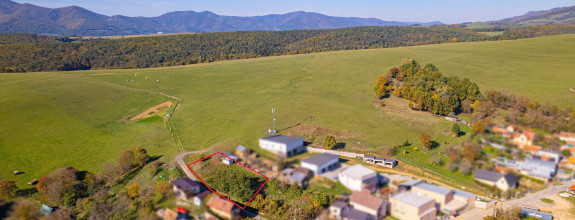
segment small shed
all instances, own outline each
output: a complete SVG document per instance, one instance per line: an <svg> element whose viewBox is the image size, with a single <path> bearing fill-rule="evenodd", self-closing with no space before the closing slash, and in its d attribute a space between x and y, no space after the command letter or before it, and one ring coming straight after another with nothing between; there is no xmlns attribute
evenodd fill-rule
<svg viewBox="0 0 575 220"><path fill-rule="evenodd" d="M235 148L237 156L243 159L247 158L250 154L251 153L249 148L245 147L246 146L239 145L239 146Z"/></svg>

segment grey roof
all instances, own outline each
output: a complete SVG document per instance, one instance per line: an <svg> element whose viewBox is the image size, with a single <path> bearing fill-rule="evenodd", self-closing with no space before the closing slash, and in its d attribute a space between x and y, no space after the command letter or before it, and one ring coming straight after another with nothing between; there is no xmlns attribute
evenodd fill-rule
<svg viewBox="0 0 575 220"><path fill-rule="evenodd" d="M398 186L414 186L423 182L423 180L410 180L412 181L408 181L403 183L398 184Z"/></svg>
<svg viewBox="0 0 575 220"><path fill-rule="evenodd" d="M337 155L327 153L323 153L323 154L316 155L305 159L300 162L305 163L312 164L318 166L319 166L328 162L333 159L338 158L340 157Z"/></svg>
<svg viewBox="0 0 575 220"><path fill-rule="evenodd" d="M355 179L363 180L366 178L370 178L373 176L377 176L376 172L368 168L358 164L343 169L340 171L340 175L344 175Z"/></svg>
<svg viewBox="0 0 575 220"><path fill-rule="evenodd" d="M397 161L394 159L384 159L384 162L391 162L392 163Z"/></svg>
<svg viewBox="0 0 575 220"><path fill-rule="evenodd" d="M376 218L372 216L367 213L357 210L352 207L348 206L342 211L341 216L350 220L371 220Z"/></svg>
<svg viewBox="0 0 575 220"><path fill-rule="evenodd" d="M375 156L371 156L368 155L364 156L364 159L375 159Z"/></svg>
<svg viewBox="0 0 575 220"><path fill-rule="evenodd" d="M540 219L549 220L553 219L553 215L550 213L543 212L541 211L533 210L525 208L521 208L521 215L527 216L530 217L535 217L536 219Z"/></svg>
<svg viewBox="0 0 575 220"><path fill-rule="evenodd" d="M426 204L430 203L428 202L432 202L435 200L430 199L407 192L403 192L390 197L392 198L403 202L415 207L419 208Z"/></svg>
<svg viewBox="0 0 575 220"><path fill-rule="evenodd" d="M331 205L332 207L341 208L345 207L345 206L348 204L343 201L339 200L337 201Z"/></svg>
<svg viewBox="0 0 575 220"><path fill-rule="evenodd" d="M509 186L513 186L512 187L517 185L517 181L515 177L516 176L514 176L510 173L509 173L503 177L505 178L505 179Z"/></svg>
<svg viewBox="0 0 575 220"><path fill-rule="evenodd" d="M522 165L525 167L546 167L555 169L556 165L555 163L550 161L546 161L534 159L526 158L523 163Z"/></svg>
<svg viewBox="0 0 575 220"><path fill-rule="evenodd" d="M182 178L179 178L173 181L171 181L172 184L179 189L186 191L191 190L191 188L197 187L201 186L197 182L190 179L186 177Z"/></svg>
<svg viewBox="0 0 575 220"><path fill-rule="evenodd" d="M283 174L287 175L292 173L294 170L293 168L287 168L283 170Z"/></svg>
<svg viewBox="0 0 575 220"><path fill-rule="evenodd" d="M555 173L557 168L555 163L550 161L545 161L534 159L527 158L517 166L519 169L528 171L528 175L546 178L550 178L549 179L553 177Z"/></svg>
<svg viewBox="0 0 575 220"><path fill-rule="evenodd" d="M470 193L464 192L465 191L454 190L454 196L459 196L467 198L475 197L475 195Z"/></svg>
<svg viewBox="0 0 575 220"><path fill-rule="evenodd" d="M426 183L422 183L414 186L412 187L418 188L432 192L437 193L444 195L451 193L451 191L452 190L441 187L433 185Z"/></svg>
<svg viewBox="0 0 575 220"><path fill-rule="evenodd" d="M305 175L301 173L296 173L290 177L289 180L291 182L292 182L303 183L301 182L305 179Z"/></svg>
<svg viewBox="0 0 575 220"><path fill-rule="evenodd" d="M499 173L485 170L477 169L473 172L475 173L475 178L477 179L486 180L491 182L495 182L497 181L503 177L503 175Z"/></svg>
<svg viewBox="0 0 575 220"><path fill-rule="evenodd" d="M274 135L276 136L271 136L259 139L262 140L264 140L276 143L287 144L294 142L295 142L303 141L303 138L299 137L295 137L279 135Z"/></svg>
<svg viewBox="0 0 575 220"><path fill-rule="evenodd" d="M243 151L247 149L245 146L239 145L239 146L234 149L238 151Z"/></svg>

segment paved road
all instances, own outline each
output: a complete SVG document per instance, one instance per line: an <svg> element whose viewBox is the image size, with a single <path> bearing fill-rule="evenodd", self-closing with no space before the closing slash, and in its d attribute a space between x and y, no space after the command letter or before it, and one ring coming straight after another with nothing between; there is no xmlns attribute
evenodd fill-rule
<svg viewBox="0 0 575 220"><path fill-rule="evenodd" d="M523 197L518 199L503 201L503 208L506 209L513 207L522 207L523 204L530 205L538 207L547 206L554 206L541 201L541 198L555 196L561 191L566 191L569 186L575 184L575 181L562 182L564 184L556 186L551 186L543 190L533 193L527 194ZM484 216L492 215L493 211L493 208L485 209L474 208L474 209L468 211L457 217L456 219L483 219ZM568 213L557 213L558 211L553 211L554 215L560 214L569 216L570 215L574 215L571 217L575 218L575 215ZM499 202L498 207L502 204Z"/></svg>

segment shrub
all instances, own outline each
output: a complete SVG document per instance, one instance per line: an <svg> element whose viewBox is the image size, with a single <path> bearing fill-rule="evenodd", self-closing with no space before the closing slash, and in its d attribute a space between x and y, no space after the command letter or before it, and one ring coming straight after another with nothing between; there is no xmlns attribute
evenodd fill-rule
<svg viewBox="0 0 575 220"><path fill-rule="evenodd" d="M336 141L335 137L330 135L326 135L328 136L325 136L323 143L324 148L329 149L330 149L330 150L334 148L337 142Z"/></svg>

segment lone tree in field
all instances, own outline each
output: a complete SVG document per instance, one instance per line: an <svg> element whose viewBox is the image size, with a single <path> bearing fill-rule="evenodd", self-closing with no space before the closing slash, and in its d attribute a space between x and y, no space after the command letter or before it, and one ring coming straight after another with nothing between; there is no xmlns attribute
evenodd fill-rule
<svg viewBox="0 0 575 220"><path fill-rule="evenodd" d="M432 141L430 135L424 132L420 134L420 139L424 148L429 149L431 147L432 143Z"/></svg>
<svg viewBox="0 0 575 220"><path fill-rule="evenodd" d="M451 132L457 137L459 136L460 128L459 124L458 123L454 123L451 129Z"/></svg>
<svg viewBox="0 0 575 220"><path fill-rule="evenodd" d="M329 149L333 149L335 146L337 142L336 141L335 137L331 136L332 135L327 135L324 140L323 143L324 148Z"/></svg>

